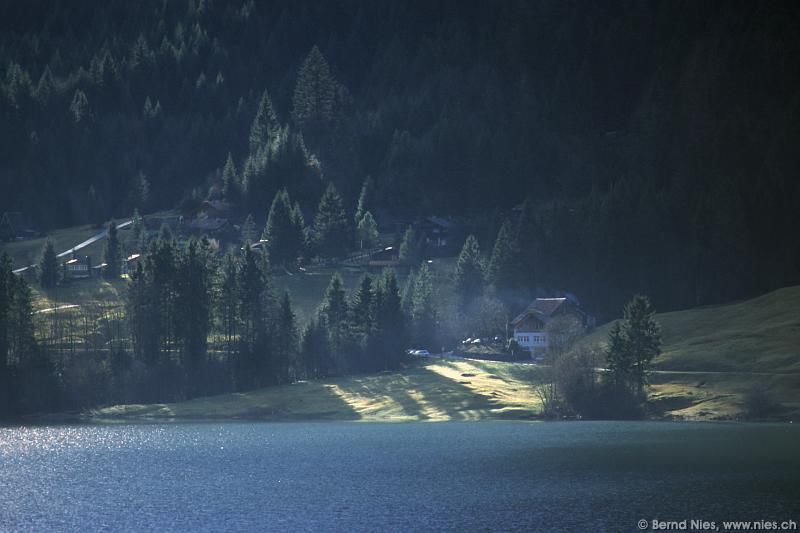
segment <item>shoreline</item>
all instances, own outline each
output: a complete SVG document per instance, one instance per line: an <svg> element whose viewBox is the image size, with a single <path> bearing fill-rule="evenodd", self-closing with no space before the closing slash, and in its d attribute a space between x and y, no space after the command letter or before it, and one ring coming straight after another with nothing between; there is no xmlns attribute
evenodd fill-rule
<svg viewBox="0 0 800 533"><path fill-rule="evenodd" d="M2 422L7 425L160 423L205 422L369 422L388 423L467 421L583 421L578 417L568 417L552 420L541 417L541 406L536 387L539 369L535 366L469 359L434 359L416 362L399 371L297 382L249 391L201 397L175 403L120 404L85 410L30 415ZM747 391L743 383L727 375L712 379L707 376L700 382L696 375L660 374L651 384L648 403L643 416L632 420L675 422L765 422L792 423L799 411L790 397L780 397L780 408L761 417L747 417L743 400Z"/></svg>

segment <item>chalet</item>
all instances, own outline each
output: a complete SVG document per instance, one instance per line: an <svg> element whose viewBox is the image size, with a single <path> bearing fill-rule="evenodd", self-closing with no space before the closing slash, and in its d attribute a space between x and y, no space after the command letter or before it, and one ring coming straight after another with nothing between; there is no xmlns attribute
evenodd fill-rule
<svg viewBox="0 0 800 533"><path fill-rule="evenodd" d="M230 209L230 205L226 202L218 200L206 200L197 207L192 214L193 218L220 219L227 219Z"/></svg>
<svg viewBox="0 0 800 533"><path fill-rule="evenodd" d="M421 232L425 239L426 245L430 248L445 248L449 245L450 234L452 227L452 222L437 216L430 216L421 222L419 226Z"/></svg>
<svg viewBox="0 0 800 533"><path fill-rule="evenodd" d="M187 224L189 228L206 231L217 231L224 227L228 221L228 213L231 207L226 202L215 200L206 200L193 212L191 221Z"/></svg>
<svg viewBox="0 0 800 533"><path fill-rule="evenodd" d="M546 350L548 346L548 340L546 331L546 325L555 318L561 316L572 315L584 325L588 324L588 317L572 299L563 298L537 298L521 313L510 322L514 332L514 338L519 345L535 354Z"/></svg>
<svg viewBox="0 0 800 533"><path fill-rule="evenodd" d="M86 256L80 257L73 255L73 257L64 263L64 275L65 279L79 279L92 277L94 270L92 266L91 256Z"/></svg>

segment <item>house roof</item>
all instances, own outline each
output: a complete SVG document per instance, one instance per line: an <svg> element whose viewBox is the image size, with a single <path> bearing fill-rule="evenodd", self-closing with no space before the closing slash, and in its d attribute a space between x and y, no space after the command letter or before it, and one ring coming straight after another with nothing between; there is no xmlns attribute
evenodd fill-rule
<svg viewBox="0 0 800 533"><path fill-rule="evenodd" d="M543 322L547 322L551 318L553 314L567 299L562 297L563 298L536 298L525 310L512 320L511 324L515 325L523 320L528 316L533 315Z"/></svg>

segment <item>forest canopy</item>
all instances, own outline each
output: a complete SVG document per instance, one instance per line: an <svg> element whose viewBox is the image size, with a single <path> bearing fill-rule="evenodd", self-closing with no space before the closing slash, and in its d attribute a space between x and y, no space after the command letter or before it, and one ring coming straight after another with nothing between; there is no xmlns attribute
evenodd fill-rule
<svg viewBox="0 0 800 533"><path fill-rule="evenodd" d="M800 250L793 229L800 226L797 141L800 135L798 10L792 2L463 2L174 1L49 2L44 0L0 4L0 188L0 211L27 212L41 229L129 216L135 208L145 213L220 194L238 195L247 212L266 213L276 192L283 189L306 210L314 208L329 183L334 183L348 209L355 204L364 179L371 177L376 220L386 213L409 217L432 214L468 217L512 208L531 196L542 238L536 244L539 278L614 310L634 291L650 293L661 308L716 302L799 282ZM494 233L480 245L491 251Z"/></svg>

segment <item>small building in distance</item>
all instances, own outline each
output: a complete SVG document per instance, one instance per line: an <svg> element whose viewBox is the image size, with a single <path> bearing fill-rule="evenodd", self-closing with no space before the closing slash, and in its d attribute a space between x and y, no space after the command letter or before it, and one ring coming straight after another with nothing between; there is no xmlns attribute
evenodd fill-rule
<svg viewBox="0 0 800 533"><path fill-rule="evenodd" d="M191 219L187 225L190 229L211 232L221 230L228 222L228 214L230 210L230 204L219 200L206 200L199 205L191 214Z"/></svg>
<svg viewBox="0 0 800 533"><path fill-rule="evenodd" d="M92 267L91 256L78 256L73 254L72 258L64 262L64 275L65 279L82 279L92 277L95 271Z"/></svg>
<svg viewBox="0 0 800 533"><path fill-rule="evenodd" d="M419 223L419 230L425 239L425 243L429 249L440 249L447 248L450 243L450 233L453 225L451 221L437 216L430 216Z"/></svg>
<svg viewBox="0 0 800 533"><path fill-rule="evenodd" d="M120 272L121 276L126 277L130 277L136 270L139 263L142 258L142 255L138 253L133 253L122 260Z"/></svg>
<svg viewBox="0 0 800 533"><path fill-rule="evenodd" d="M589 318L585 312L581 310L576 302L566 297L558 298L537 298L521 313L510 322L514 333L514 340L523 348L528 350L534 355L544 352L548 346L548 340L545 326L554 319L561 316L573 316L584 326L589 325Z"/></svg>

